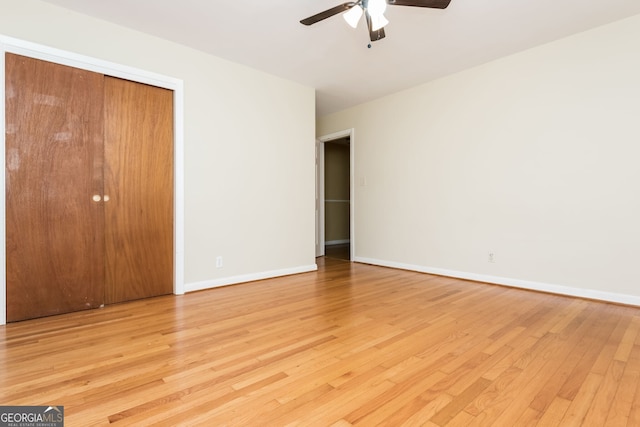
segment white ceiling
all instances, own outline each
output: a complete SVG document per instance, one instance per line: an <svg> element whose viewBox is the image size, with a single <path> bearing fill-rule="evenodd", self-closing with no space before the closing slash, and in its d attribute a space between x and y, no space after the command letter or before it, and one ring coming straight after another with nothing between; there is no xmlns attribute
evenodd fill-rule
<svg viewBox="0 0 640 427"><path fill-rule="evenodd" d="M300 24L299 20L344 2L344 0L47 0L52 3L185 45L316 88L317 98L317 114L321 116L496 59L553 40L640 13L640 0L452 0L450 6L444 10L396 6L388 6L386 14L390 23L385 29L387 37L368 48L368 32L363 19L354 31L339 15L308 27Z"/></svg>

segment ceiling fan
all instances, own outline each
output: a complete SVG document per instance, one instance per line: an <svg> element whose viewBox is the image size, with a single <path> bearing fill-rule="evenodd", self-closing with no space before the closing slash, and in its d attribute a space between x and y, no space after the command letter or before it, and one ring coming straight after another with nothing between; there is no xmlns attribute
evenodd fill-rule
<svg viewBox="0 0 640 427"><path fill-rule="evenodd" d="M303 24L308 26L343 12L347 12L343 15L349 25L356 28L361 17L364 13L366 19L371 41L373 42L381 39L385 37L384 26L390 23L384 16L387 4L392 5L444 9L448 6L451 0L358 0L344 3L299 21Z"/></svg>

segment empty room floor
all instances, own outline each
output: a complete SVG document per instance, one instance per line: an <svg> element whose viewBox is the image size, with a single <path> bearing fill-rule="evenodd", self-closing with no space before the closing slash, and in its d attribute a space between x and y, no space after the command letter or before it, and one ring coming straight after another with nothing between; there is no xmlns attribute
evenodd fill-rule
<svg viewBox="0 0 640 427"><path fill-rule="evenodd" d="M640 309L515 289L319 257L319 271L175 296L168 296L115 305L101 309L15 323L0 327L0 405L62 405L67 426L129 425L278 426L292 425L315 426L383 425L392 426L635 426L640 425Z"/></svg>

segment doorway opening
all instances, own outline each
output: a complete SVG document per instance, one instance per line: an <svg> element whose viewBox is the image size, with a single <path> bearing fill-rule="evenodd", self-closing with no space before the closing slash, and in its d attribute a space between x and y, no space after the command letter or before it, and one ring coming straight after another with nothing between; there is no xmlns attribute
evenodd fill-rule
<svg viewBox="0 0 640 427"><path fill-rule="evenodd" d="M330 141L324 142L324 185L325 199L324 203L325 213L325 257L350 260L350 206L351 202L350 187L350 136Z"/></svg>
<svg viewBox="0 0 640 427"><path fill-rule="evenodd" d="M316 224L316 256L323 256L330 258L350 261L354 259L355 249L354 233L353 178L353 159L354 145L353 128L319 138L317 146L317 156L316 169L317 173Z"/></svg>

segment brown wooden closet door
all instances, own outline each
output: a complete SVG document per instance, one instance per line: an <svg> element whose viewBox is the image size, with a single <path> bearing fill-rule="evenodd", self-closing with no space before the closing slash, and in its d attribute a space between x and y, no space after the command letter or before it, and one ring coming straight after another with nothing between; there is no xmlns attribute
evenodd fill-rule
<svg viewBox="0 0 640 427"><path fill-rule="evenodd" d="M103 75L12 54L6 54L6 210L7 320L14 321L98 307L104 302L104 262L103 203L92 201L93 195L102 195L103 169Z"/></svg>
<svg viewBox="0 0 640 427"><path fill-rule="evenodd" d="M109 201L105 203L106 277L106 303L113 303L173 293L173 91L115 78L105 77L105 195L109 195Z"/></svg>

